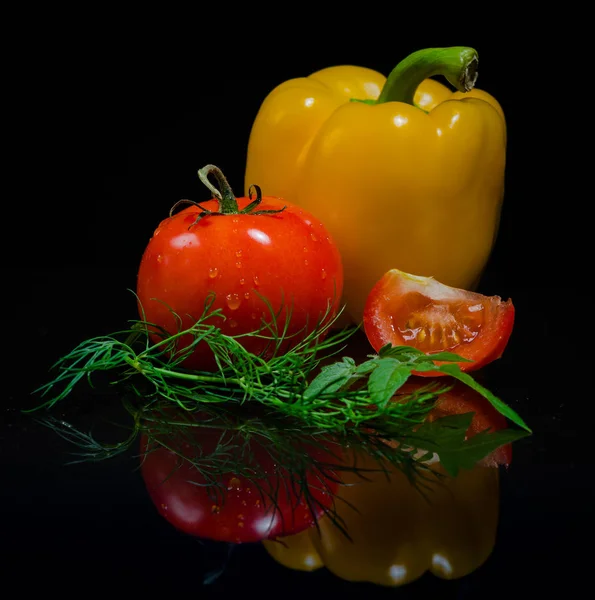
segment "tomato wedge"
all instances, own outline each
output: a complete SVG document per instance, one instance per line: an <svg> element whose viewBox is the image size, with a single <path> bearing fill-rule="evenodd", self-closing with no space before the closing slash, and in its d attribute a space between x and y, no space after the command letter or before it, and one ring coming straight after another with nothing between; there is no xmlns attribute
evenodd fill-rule
<svg viewBox="0 0 595 600"><path fill-rule="evenodd" d="M363 315L364 330L371 345L377 351L387 344L412 346L428 354L446 351L452 352L470 361L457 363L463 372L474 371L501 357L507 345L513 329L515 310L511 300L504 301L498 296L489 296L445 285L433 278L413 275L393 268L385 273L369 293ZM427 376L443 375L437 371L416 374Z"/></svg>

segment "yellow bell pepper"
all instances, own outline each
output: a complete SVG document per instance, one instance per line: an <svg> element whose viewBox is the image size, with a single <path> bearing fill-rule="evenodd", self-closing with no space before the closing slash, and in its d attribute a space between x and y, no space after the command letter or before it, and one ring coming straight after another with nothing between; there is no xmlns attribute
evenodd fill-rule
<svg viewBox="0 0 595 600"><path fill-rule="evenodd" d="M386 77L372 70L353 66L328 67L303 78L287 80L271 91L259 109L249 136L245 181L246 191L251 184L259 184L266 194L280 196L311 211L324 222L340 247L345 269L344 299L347 311L355 322L361 322L366 296L378 279L392 267L423 276L431 276L448 285L468 289L476 288L492 250L498 230L503 199L506 144L506 124L501 106L489 93L474 88L477 71L478 56L474 49L457 47L420 50L407 57ZM442 74L458 91L454 91L429 77Z"/></svg>
<svg viewBox="0 0 595 600"><path fill-rule="evenodd" d="M347 486L341 487L337 496L336 511L351 540L326 516L319 520L319 529L311 528L297 535L263 542L264 547L277 562L292 569L310 571L325 567L338 577L350 581L364 581L386 586L399 586L414 581L428 571L443 579L456 579L467 575L481 566L491 554L495 543L499 512L499 472L497 468L478 466L471 470L463 470L454 478L431 479L422 495L401 472L391 472L389 480L383 472L366 473L366 480L354 473L342 475ZM378 469L378 465L370 459L359 464L360 468ZM432 467L443 475L445 473L438 463Z"/></svg>

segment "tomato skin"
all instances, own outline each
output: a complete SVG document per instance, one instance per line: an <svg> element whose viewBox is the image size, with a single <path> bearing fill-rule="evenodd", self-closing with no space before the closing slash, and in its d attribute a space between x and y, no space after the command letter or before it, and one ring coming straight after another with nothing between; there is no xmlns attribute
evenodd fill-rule
<svg viewBox="0 0 595 600"><path fill-rule="evenodd" d="M305 448L309 455L330 466L323 476L319 471L306 474L310 494L314 501L310 508L300 487L293 488L290 474L274 463L261 438L252 436L249 443L250 462L245 467L253 466L267 475L253 480L232 471L216 476L222 487L216 489L205 486L205 479L190 461L196 456L193 446L199 446L198 456L209 456L222 441L220 429L197 428L190 436L193 443L188 444L188 437L172 434L158 438L165 445L150 443L146 434L141 435L141 473L148 493L159 514L181 532L202 538L233 543L249 543L301 532L314 525L332 504L338 485L332 466L338 459L337 450L328 450L318 445ZM225 442L233 442L233 436L226 435ZM243 437L238 444L246 442Z"/></svg>
<svg viewBox="0 0 595 600"><path fill-rule="evenodd" d="M179 325L168 306L182 318L181 327L186 329L203 314L208 294L213 292L216 298L210 310L221 309L226 319L210 319L209 323L216 324L224 334L233 335L252 332L262 326L262 318L270 323L273 319L271 313L278 314L277 323L281 332L290 314L286 343L280 351L285 352L311 332L327 312L329 320L338 310L343 287L343 271L339 252L323 223L301 208L288 204L281 199L264 196L258 210L278 210L286 206L282 212L264 215L248 214L208 215L195 222L202 208L191 206L162 221L149 241L141 260L137 280L137 292L141 318L163 328L171 334L178 332ZM191 356L185 360L184 366L193 369L211 370L216 367L210 350L200 343ZM245 349L268 358L273 353L270 342L257 337L245 337L241 342ZM206 210L218 211L218 201L211 200L201 203ZM240 211L250 202L250 198L237 198ZM186 347L192 340L187 338L180 343L179 349ZM160 339L156 334L153 341Z"/></svg>
<svg viewBox="0 0 595 600"><path fill-rule="evenodd" d="M369 293L364 312L364 330L371 345L377 351L386 344L413 346L429 354L442 351L449 351L471 361L457 363L462 371L468 372L477 370L502 356L513 330L515 315L515 309L511 300L504 301L498 296L489 296L445 285L430 277L415 276L392 268L380 279ZM415 373L422 376L444 376L439 370Z"/></svg>

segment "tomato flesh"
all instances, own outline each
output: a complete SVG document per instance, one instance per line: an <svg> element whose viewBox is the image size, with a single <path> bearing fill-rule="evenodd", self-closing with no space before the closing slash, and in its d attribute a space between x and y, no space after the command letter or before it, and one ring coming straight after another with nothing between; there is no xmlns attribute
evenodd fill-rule
<svg viewBox="0 0 595 600"><path fill-rule="evenodd" d="M511 300L504 301L498 296L489 296L445 285L430 277L415 276L392 268L381 278L369 293L364 312L364 329L369 342L376 351L387 344L412 346L428 354L449 351L471 361L458 363L462 371L474 371L501 357L512 333L515 310ZM418 373L427 376L442 375L437 371Z"/></svg>
<svg viewBox="0 0 595 600"><path fill-rule="evenodd" d="M202 202L201 207L191 206L164 220L155 231L143 254L137 277L137 293L141 318L172 334L190 327L203 314L209 293L216 295L211 310L220 309L224 318L210 319L207 323L217 325L225 335L250 334L265 324L276 324L279 336L286 327L284 344L276 352L286 352L321 324L336 316L343 288L343 273L340 253L324 225L312 215L277 198L264 197L257 210L284 210L275 214L241 214L207 215L196 221L202 209L218 211L217 200ZM190 369L213 370L216 366L209 348L200 342L183 365ZM239 340L246 349L267 359L274 353L275 343L263 338L272 334L265 329L264 336L246 336ZM178 349L183 350L194 340L190 335L180 340ZM250 198L237 198L238 207L241 211L250 202ZM156 333L152 337L155 342L162 338Z"/></svg>
<svg viewBox="0 0 595 600"><path fill-rule="evenodd" d="M307 488L296 482L297 478L275 463L268 450L266 442L257 435L251 436L247 447L245 438L238 440L238 434L226 433L219 429L206 429L198 427L195 432L182 435L173 434L158 437L160 443L150 442L146 434L141 435L141 473L150 497L159 514L181 532L202 538L235 543L254 542L297 533L315 525L316 521L332 506L338 483L331 466L337 462L337 451L319 445L303 448L309 455L329 467L309 471L304 475ZM226 454L218 460L236 464L227 472L217 473L215 486L209 485L203 473L192 463L198 460L208 468L205 458L213 457L213 464L217 464L216 448L226 444ZM257 469L258 476L252 477L241 474L252 468Z"/></svg>

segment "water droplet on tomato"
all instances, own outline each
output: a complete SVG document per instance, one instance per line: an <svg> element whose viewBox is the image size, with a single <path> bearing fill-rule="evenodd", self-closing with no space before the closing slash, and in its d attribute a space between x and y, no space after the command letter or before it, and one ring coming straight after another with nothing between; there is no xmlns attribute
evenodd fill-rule
<svg viewBox="0 0 595 600"><path fill-rule="evenodd" d="M252 489L249 487L247 487L246 490L245 490L247 494L251 494L252 493Z"/></svg>
<svg viewBox="0 0 595 600"><path fill-rule="evenodd" d="M318 241L318 239L316 235L312 232L311 234L310 232L310 237L314 242Z"/></svg>
<svg viewBox="0 0 595 600"><path fill-rule="evenodd" d="M243 528L244 527L244 523L242 522L238 522L237 525L239 528Z"/></svg>
<svg viewBox="0 0 595 600"><path fill-rule="evenodd" d="M242 250L237 250L235 254L236 256L236 257L240 258L242 255Z"/></svg>
<svg viewBox="0 0 595 600"><path fill-rule="evenodd" d="M235 217L232 220L233 223L235 224L239 223L239 218Z"/></svg>
<svg viewBox="0 0 595 600"><path fill-rule="evenodd" d="M261 503L260 499L256 499L255 502L255 507L260 507Z"/></svg>
<svg viewBox="0 0 595 600"><path fill-rule="evenodd" d="M245 292L244 295L244 297L247 301L250 297L250 292Z"/></svg>
<svg viewBox="0 0 595 600"><path fill-rule="evenodd" d="M251 318L254 320L256 320L258 316L257 313L253 312L251 314Z"/></svg>
<svg viewBox="0 0 595 600"><path fill-rule="evenodd" d="M168 510L168 506L165 504L161 504L161 506L162 510L166 511Z"/></svg>
<svg viewBox="0 0 595 600"><path fill-rule="evenodd" d="M219 268L213 267L209 269L209 278L213 279L217 277L219 272L218 269Z"/></svg>
<svg viewBox="0 0 595 600"><path fill-rule="evenodd" d="M243 285L245 284L245 280L244 278L240 278L239 283L241 284L239 285Z"/></svg>
<svg viewBox="0 0 595 600"><path fill-rule="evenodd" d="M308 248L304 246L303 248L303 252L306 253L308 252Z"/></svg>
<svg viewBox="0 0 595 600"><path fill-rule="evenodd" d="M244 520L245 518L243 514L238 514L237 518L240 520Z"/></svg>
<svg viewBox="0 0 595 600"><path fill-rule="evenodd" d="M241 481L236 477L231 477L228 483L228 490L236 489L240 492L242 488L241 485Z"/></svg>
<svg viewBox="0 0 595 600"><path fill-rule="evenodd" d="M305 260L304 261L304 265L307 266L308 266L309 262L307 259Z"/></svg>
<svg viewBox="0 0 595 600"><path fill-rule="evenodd" d="M321 271L321 277L323 280L326 279L327 275L327 273L325 269L323 268Z"/></svg>
<svg viewBox="0 0 595 600"><path fill-rule="evenodd" d="M229 322L230 329L231 328L236 328L238 326L238 322L232 319Z"/></svg>
<svg viewBox="0 0 595 600"><path fill-rule="evenodd" d="M232 294L227 294L226 298L227 306L228 306L230 310L236 310L240 307L241 301L241 299L237 293L230 293Z"/></svg>
<svg viewBox="0 0 595 600"><path fill-rule="evenodd" d="M235 264L235 265L238 269L242 268L242 263L241 261L237 261Z"/></svg>
<svg viewBox="0 0 595 600"><path fill-rule="evenodd" d="M255 286L259 286L260 285L260 281L258 276L256 274L253 278L253 281Z"/></svg>
<svg viewBox="0 0 595 600"><path fill-rule="evenodd" d="M160 265L162 263L164 259L163 258L163 257L160 253L157 257L157 261Z"/></svg>
<svg viewBox="0 0 595 600"><path fill-rule="evenodd" d="M212 513L215 514L219 514L221 509L220 510L220 506L216 505L212 505L211 510Z"/></svg>
<svg viewBox="0 0 595 600"><path fill-rule="evenodd" d="M242 500L242 506L247 506L247 502L246 500Z"/></svg>

